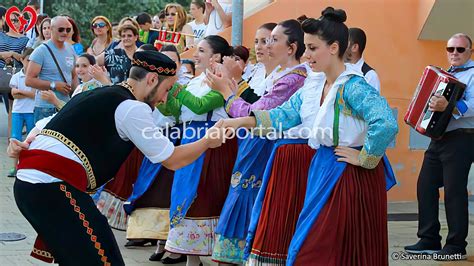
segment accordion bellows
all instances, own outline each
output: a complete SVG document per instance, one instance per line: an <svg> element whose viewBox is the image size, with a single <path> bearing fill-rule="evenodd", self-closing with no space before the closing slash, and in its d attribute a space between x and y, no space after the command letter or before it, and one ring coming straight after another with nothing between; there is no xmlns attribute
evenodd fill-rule
<svg viewBox="0 0 474 266"><path fill-rule="evenodd" d="M404 117L404 121L418 132L423 135L427 136L434 139L438 139L442 137L452 117L452 113L457 101L461 98L464 92L466 85L458 80L449 73L435 66L427 66L424 71L420 81L416 89L414 96ZM445 111L441 112L433 112L429 110L429 102L431 97L436 94L444 96L448 101L449 103Z"/></svg>

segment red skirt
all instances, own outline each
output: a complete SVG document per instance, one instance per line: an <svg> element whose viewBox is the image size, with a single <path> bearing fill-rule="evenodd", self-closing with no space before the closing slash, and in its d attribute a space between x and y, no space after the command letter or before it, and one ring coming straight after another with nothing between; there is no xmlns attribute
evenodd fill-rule
<svg viewBox="0 0 474 266"><path fill-rule="evenodd" d="M102 214L107 218L110 226L119 230L126 230L127 224L128 216L123 208L125 201L129 198L133 191L133 185L137 179L139 171L144 155L135 147L122 165L112 181L106 184L103 191L100 194L99 199L97 202L97 207Z"/></svg>
<svg viewBox="0 0 474 266"><path fill-rule="evenodd" d="M139 170L143 160L144 155L135 147L122 165L112 181L111 181L105 185L104 190L108 192L117 198L125 202L130 196L133 191L133 185L137 179Z"/></svg>
<svg viewBox="0 0 474 266"><path fill-rule="evenodd" d="M218 217L220 214L228 193L230 181L232 174L232 170L236 159L238 146L237 145L237 138L227 140L225 144L218 148L210 149L206 152L199 183L197 191L197 196L187 212L186 217L201 218L205 218Z"/></svg>
<svg viewBox="0 0 474 266"><path fill-rule="evenodd" d="M311 229L296 258L295 265L347 265L376 266L388 265L388 241L387 218L387 198L386 193L383 161L374 169L370 170L348 164L328 200Z"/></svg>
<svg viewBox="0 0 474 266"><path fill-rule="evenodd" d="M288 144L278 148L274 160L272 170L263 203L260 218L257 227L251 253L251 259L259 262L285 265L289 246L294 233L300 212L303 208L309 167L312 159L316 151L306 144Z"/></svg>

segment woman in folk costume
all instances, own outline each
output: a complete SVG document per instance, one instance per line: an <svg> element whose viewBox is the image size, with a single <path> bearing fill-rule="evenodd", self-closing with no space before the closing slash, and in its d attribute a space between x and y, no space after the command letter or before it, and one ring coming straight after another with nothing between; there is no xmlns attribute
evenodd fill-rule
<svg viewBox="0 0 474 266"><path fill-rule="evenodd" d="M264 166L263 174L261 178L261 187L254 202L254 206L250 216L250 221L246 226L245 231L248 227L247 242L247 247L243 254L244 260L248 257L251 249L253 254L250 263L280 262L284 264L288 248L298 217L299 212L302 208L306 185L307 171L315 151L309 147L303 135L296 134L289 138L280 139L276 140L268 158L268 163ZM244 102L233 97L226 103L231 116L244 116L259 109L250 109L250 104ZM268 41L270 46L276 48L287 43L281 32L273 35ZM279 76L288 74L281 67L270 75L279 80L274 83L273 88L280 82ZM298 65L292 70L307 74L306 65ZM269 108L275 107L287 100L290 95L281 102ZM275 140L275 133L269 137ZM240 171L235 177L236 182L238 178ZM268 92L261 99L268 96ZM244 181L248 178L239 178ZM291 88L295 86L286 84ZM235 108L240 104L241 108ZM274 57L275 53L269 55ZM302 82L298 88L304 84ZM244 111L235 111L240 109Z"/></svg>
<svg viewBox="0 0 474 266"><path fill-rule="evenodd" d="M149 258L150 261L161 261L166 264L172 264L186 261L186 255L171 254L167 257L162 259L165 253L164 247L168 236L169 228L169 210L170 206L171 190L173 182L174 171L164 168L161 163L154 164L148 158L144 158L138 174L137 180L134 185L133 193L124 205L125 210L129 216L127 227L127 236L128 241L125 247L138 246L142 246L149 242L153 242L157 241L157 249ZM180 133L182 129L182 124L180 120L181 106L179 102L173 100L172 95L182 87L176 83L169 92L168 101L162 104L159 104L153 113L154 121L157 127L162 128L165 135L176 145L180 145ZM167 56L176 63L178 70L180 66L180 56L175 46L171 45L167 45L161 49L161 53Z"/></svg>
<svg viewBox="0 0 474 266"><path fill-rule="evenodd" d="M300 215L297 227L289 249L287 265L388 265L387 200L386 191L396 183L394 175L385 153L387 146L394 140L398 130L398 125L387 102L360 74L356 73L343 63L343 54L347 47L348 29L343 22L347 19L345 12L328 7L322 13L320 20L310 19L304 22L305 42L310 51L310 61L316 70L324 72L327 78L321 103L321 109L317 116L313 125L315 129L333 128L331 135L328 130L315 130L316 136L310 140L315 147L319 146L317 156L313 159L308 178L308 188L303 209Z"/></svg>
<svg viewBox="0 0 474 266"><path fill-rule="evenodd" d="M325 9L320 20L308 19L302 24L305 35L305 43L310 64L315 71L322 71L325 75L325 81L321 83L322 95L319 102L320 106L313 123L309 144L318 150L312 161L308 175L308 185L303 208L288 253L287 265L388 265L386 190L396 183L389 163L384 154L387 147L394 138L398 130L397 122L384 98L372 87L365 80L362 75L343 63L343 54L347 47L348 30L344 23L346 16L344 11L330 8ZM294 121L300 111L296 102L284 108L272 110L268 112L255 111L255 118L246 118L232 123L249 127L256 125L273 126L286 121Z"/></svg>
<svg viewBox="0 0 474 266"><path fill-rule="evenodd" d="M175 172L171 197L170 220L170 230L165 248L169 252L188 255L188 265L199 265L199 256L211 256L214 243L214 233L217 222L228 191L228 186L237 151L237 143L235 139L229 141L220 149L202 156L188 167L182 168ZM210 89L205 80L205 72L210 70L212 63L221 63L224 56L230 56L233 52L227 41L220 36L210 35L201 40L194 55L196 67L203 74L191 80L186 88L178 92L175 98L182 103L181 114L181 120L185 123L181 143L188 143L196 141L203 136L201 132L219 119L228 117L224 109L224 100L221 94Z"/></svg>
<svg viewBox="0 0 474 266"><path fill-rule="evenodd" d="M266 164L262 163L268 160L272 151L274 140L263 137L257 137L248 134L239 144L238 156L232 174L230 190L225 203L216 232L216 241L212 259L219 262L239 264L243 262L243 256L247 233L254 203L261 184ZM287 100L299 89L303 86L307 73L306 67L300 64L300 59L304 52L303 32L299 23L295 20L287 20L278 24L267 38L274 40L268 44L269 60L280 67L282 74L274 80L272 88L261 96L257 101L250 102L243 97L251 88L247 87L245 92L241 84L234 94L227 86L220 87L216 85L216 90L220 90L226 100L226 110L230 116L237 117L248 116L251 111L258 110L267 110L278 106ZM217 77L209 74L212 86L213 82Z"/></svg>
<svg viewBox="0 0 474 266"><path fill-rule="evenodd" d="M268 49L266 42L270 39L272 30L276 27L277 23L265 23L258 28L256 32L255 39L255 53L257 64L254 65L252 71L249 76L249 78L245 80L252 89L256 95L261 96L273 87L274 75L270 75L276 72L278 65L272 61L274 60L269 60Z"/></svg>

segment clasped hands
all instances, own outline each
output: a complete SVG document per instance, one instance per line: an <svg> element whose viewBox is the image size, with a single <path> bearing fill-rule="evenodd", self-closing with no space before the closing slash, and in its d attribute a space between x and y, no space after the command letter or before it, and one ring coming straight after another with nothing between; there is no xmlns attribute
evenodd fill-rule
<svg viewBox="0 0 474 266"><path fill-rule="evenodd" d="M223 96L225 100L236 93L238 89L238 83L242 78L243 68L231 57L227 57L227 56L223 58L223 63L211 63L211 65L206 71L206 77L205 81L211 89L220 92Z"/></svg>
<svg viewBox="0 0 474 266"><path fill-rule="evenodd" d="M235 118L219 120L215 125L206 132L206 138L209 143L209 148L213 148L221 146L225 141L227 139L234 137L237 129L243 127L249 128L250 127L255 126L252 121L255 118L249 117L243 117L241 118ZM356 166L360 166L359 156L360 152L359 150L350 147L344 146L337 146L334 150L335 155L338 157L337 161L341 162L345 162Z"/></svg>

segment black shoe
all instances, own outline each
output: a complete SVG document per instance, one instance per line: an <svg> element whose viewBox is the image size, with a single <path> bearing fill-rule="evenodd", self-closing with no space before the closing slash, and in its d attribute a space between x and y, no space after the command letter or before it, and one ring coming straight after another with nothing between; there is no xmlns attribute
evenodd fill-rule
<svg viewBox="0 0 474 266"><path fill-rule="evenodd" d="M433 254L433 259L439 261L451 261L466 260L467 258L465 249L458 248L447 246L446 245L443 249Z"/></svg>
<svg viewBox="0 0 474 266"><path fill-rule="evenodd" d="M162 263L165 264L175 264L183 262L185 262L187 261L187 257L186 255L182 255L178 258L173 258L167 257L161 260Z"/></svg>
<svg viewBox="0 0 474 266"><path fill-rule="evenodd" d="M145 239L137 240L131 239L133 240L129 240L125 245L125 247L142 247L148 244L149 242L150 246L156 246L157 242L157 240L153 239Z"/></svg>
<svg viewBox="0 0 474 266"><path fill-rule="evenodd" d="M152 254L149 258L149 261L160 261L164 255L166 251L162 251L164 252L156 253L156 252Z"/></svg>
<svg viewBox="0 0 474 266"><path fill-rule="evenodd" d="M416 243L416 244L404 247L405 251L411 254L432 254L441 250L441 244L439 243L434 244L430 243L422 242L421 240Z"/></svg>

